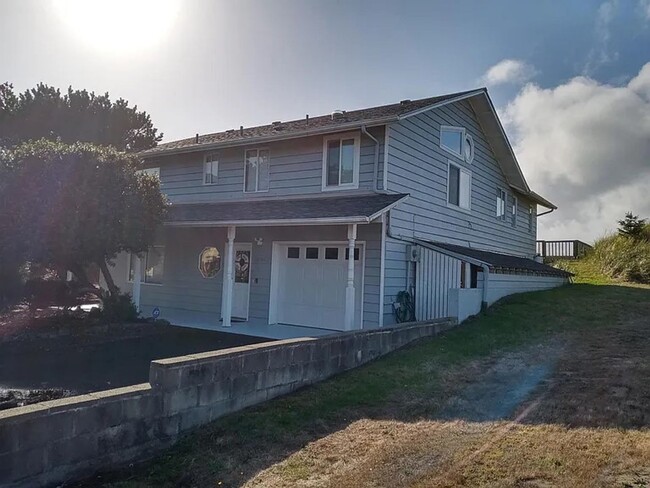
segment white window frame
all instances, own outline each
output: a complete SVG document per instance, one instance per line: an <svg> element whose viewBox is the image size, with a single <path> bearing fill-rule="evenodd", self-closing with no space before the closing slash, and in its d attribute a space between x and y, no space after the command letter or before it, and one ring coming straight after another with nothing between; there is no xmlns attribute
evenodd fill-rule
<svg viewBox="0 0 650 488"><path fill-rule="evenodd" d="M507 207L508 195L507 191L502 188L498 187L497 188L498 195L496 197L496 218L505 222L507 218ZM500 196L502 204L500 206Z"/></svg>
<svg viewBox="0 0 650 488"><path fill-rule="evenodd" d="M439 147L443 150L455 156L468 164L473 163L475 152L475 145L472 137L464 127L441 125L439 135ZM445 131L458 132L461 136L461 148L460 153L447 146L444 145L442 141L442 132ZM469 156L466 156L465 151L465 147L469 142L470 150Z"/></svg>
<svg viewBox="0 0 650 488"><path fill-rule="evenodd" d="M271 162L271 153L269 147L256 147L252 148L248 148L244 149L243 162L243 193L265 193L269 191L270 187L270 179L271 174L270 170ZM260 190L259 187L259 165L256 169L256 181L255 190L246 190L246 169L247 159L246 154L250 151L257 151L257 156L259 159L259 151L268 151L268 170L269 188Z"/></svg>
<svg viewBox="0 0 650 488"><path fill-rule="evenodd" d="M146 280L146 276L147 262L149 254L148 250L142 253L141 264L141 278L140 283L152 286L163 286L164 280L160 283L156 283L150 282ZM131 278L130 273L132 262L133 257L133 253L129 252L128 254L127 263L126 273L127 275L126 279L127 283L133 283L134 280ZM163 277L164 275L164 265L165 245L153 245L152 248L163 248Z"/></svg>
<svg viewBox="0 0 650 488"><path fill-rule="evenodd" d="M349 132L347 133L343 133L330 135L323 138L322 174L322 191L335 191L349 189L358 189L359 185L360 148L360 132ZM332 140L345 140L348 139L354 139L353 182L351 183L340 184L341 172L340 166L341 162L339 157L339 184L328 186L327 183L327 152L328 142Z"/></svg>
<svg viewBox="0 0 650 488"><path fill-rule="evenodd" d="M203 162L203 185L209 186L217 184L218 180L218 176L219 162L217 154L205 154ZM209 173L210 176L209 181L206 181L206 177ZM210 165L210 173L207 172L208 165Z"/></svg>
<svg viewBox="0 0 650 488"><path fill-rule="evenodd" d="M448 207L467 212L471 212L472 188L472 172L458 164L448 159L447 186L446 202ZM450 191L450 177L451 165L460 170L459 171L459 204L457 205L449 201ZM463 172L468 178L468 199L467 197L468 207L461 206L463 200L461 196L462 184L461 184Z"/></svg>
<svg viewBox="0 0 650 488"><path fill-rule="evenodd" d="M534 223L534 216L535 218L534 211L534 206L531 204L529 204L529 220L528 222L529 232L533 234L535 226Z"/></svg>
<svg viewBox="0 0 650 488"><path fill-rule="evenodd" d="M513 194L512 209L512 216L511 214L512 221L512 227L516 228L517 224L518 214L518 197L514 195Z"/></svg>

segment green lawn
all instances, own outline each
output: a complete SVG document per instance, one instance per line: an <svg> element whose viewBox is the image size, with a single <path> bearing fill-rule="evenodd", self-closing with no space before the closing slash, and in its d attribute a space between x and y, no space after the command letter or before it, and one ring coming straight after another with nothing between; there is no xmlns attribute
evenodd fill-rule
<svg viewBox="0 0 650 488"><path fill-rule="evenodd" d="M588 332L620 321L635 304L649 299L649 289L610 285L592 269L585 269L575 284L552 290L512 296L443 336L414 345L368 365L291 395L223 418L198 430L152 461L140 466L86 482L79 486L142 487L201 486L239 486L259 471L283 460L309 443L344 428L359 419L369 418L408 421L432 417L445 396L441 384L441 372L463 367L470 362L542 342L559 334ZM300 479L308 475L303 464L284 464L290 479ZM573 263L574 271L582 265Z"/></svg>

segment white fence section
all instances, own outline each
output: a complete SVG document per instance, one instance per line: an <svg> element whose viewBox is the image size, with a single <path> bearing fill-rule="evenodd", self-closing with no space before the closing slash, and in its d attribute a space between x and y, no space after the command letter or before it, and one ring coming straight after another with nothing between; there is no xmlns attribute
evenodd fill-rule
<svg viewBox="0 0 650 488"><path fill-rule="evenodd" d="M487 299L489 306L501 298L512 294L549 289L565 284L568 279L560 276L542 276L530 274L514 274L490 273L488 287L488 294Z"/></svg>
<svg viewBox="0 0 650 488"><path fill-rule="evenodd" d="M448 304L448 297L450 288L460 288L461 261L432 250L419 246L419 259L416 264L415 305L416 320L421 321L450 316Z"/></svg>
<svg viewBox="0 0 650 488"><path fill-rule="evenodd" d="M471 316L478 314L481 310L483 290L481 288L469 289L454 288L449 290L448 309L449 316L456 317L459 323Z"/></svg>

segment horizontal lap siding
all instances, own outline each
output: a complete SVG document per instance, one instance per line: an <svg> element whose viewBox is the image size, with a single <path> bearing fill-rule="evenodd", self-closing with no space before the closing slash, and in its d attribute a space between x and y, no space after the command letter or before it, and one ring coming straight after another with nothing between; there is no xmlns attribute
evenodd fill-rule
<svg viewBox="0 0 650 488"><path fill-rule="evenodd" d="M535 291L553 288L566 284L567 280L566 278L554 276L542 276L527 274L490 273L488 285L488 303L491 304L503 297L516 293Z"/></svg>
<svg viewBox="0 0 650 488"><path fill-rule="evenodd" d="M219 325L226 235L223 228L200 228L192 229L166 228L164 233L165 253L163 285L141 284L141 308L145 316L150 316L153 307L160 307L162 319L169 310L174 317L184 314L199 317L209 325ZM313 226L309 227L278 227L238 228L235 242L253 243L252 250L249 320L268 324L270 291L272 246L274 241L347 241L347 226ZM380 224L358 226L358 240L366 242L365 264L364 326L368 328L378 326L380 250ZM207 279L202 277L198 269L198 260L201 250L208 246L217 247L222 255L222 268L215 278ZM127 270L126 253L117 257L112 273L118 287L125 291L131 292L131 284L126 282ZM262 246L255 245L255 238L262 238Z"/></svg>
<svg viewBox="0 0 650 488"><path fill-rule="evenodd" d="M182 203L261 198L273 196L289 196L317 194L322 192L323 136L316 136L275 142L257 146L249 146L248 149L265 148L270 150L269 191L257 193L244 193L244 154L246 148L242 147L163 157L156 164L160 164L161 187L171 202ZM359 189L370 190L374 188L375 142L362 134L360 152ZM216 154L219 160L218 181L213 185L203 185L203 159L205 154ZM384 132L383 126L368 130L379 142L380 166L383 160Z"/></svg>
<svg viewBox="0 0 650 488"><path fill-rule="evenodd" d="M516 227L511 226L512 194L468 102L462 101L406 119L391 126L389 145L389 191L409 193L411 198L391 212L391 232L404 237L416 237L474 247L522 256L532 256L535 252L535 232L529 232L528 215L528 203L520 196ZM447 206L447 165L448 159L472 172L471 212L465 212ZM475 146L474 162L468 165L439 147L439 125L449 125L463 127L472 135ZM496 218L496 187L507 189L509 193L506 222Z"/></svg>

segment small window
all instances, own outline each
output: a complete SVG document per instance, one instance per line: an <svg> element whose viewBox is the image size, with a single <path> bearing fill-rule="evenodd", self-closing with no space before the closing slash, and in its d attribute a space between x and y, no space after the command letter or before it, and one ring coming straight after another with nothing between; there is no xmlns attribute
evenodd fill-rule
<svg viewBox="0 0 650 488"><path fill-rule="evenodd" d="M535 212L534 207L533 205L529 205L528 212L528 224L529 232L533 233L535 225L534 224Z"/></svg>
<svg viewBox="0 0 650 488"><path fill-rule="evenodd" d="M153 168L148 168L137 171L138 174L144 174L150 176L156 177L156 178L160 179L160 167L151 167Z"/></svg>
<svg viewBox="0 0 650 488"><path fill-rule="evenodd" d="M354 251L354 260L357 261L359 260L360 254L360 250L359 248L355 248ZM346 260L349 260L349 248L346 248L345 257Z"/></svg>
<svg viewBox="0 0 650 488"><path fill-rule="evenodd" d="M268 150L264 149L245 150L244 179L244 192L263 192L269 190L269 173L270 155Z"/></svg>
<svg viewBox="0 0 650 488"><path fill-rule="evenodd" d="M507 195L504 190L498 188L496 191L496 214L497 218L504 220L506 219L506 201Z"/></svg>
<svg viewBox="0 0 650 488"><path fill-rule="evenodd" d="M207 155L204 160L203 183L207 185L217 184L218 170L218 161L216 155Z"/></svg>
<svg viewBox="0 0 650 488"><path fill-rule="evenodd" d="M333 136L324 138L323 156L323 189L352 188L358 188L359 158L360 137L357 133L338 136Z"/></svg>
<svg viewBox="0 0 650 488"><path fill-rule="evenodd" d="M516 228L517 223L518 203L518 198L515 196L513 196L512 213L512 226Z"/></svg>
<svg viewBox="0 0 650 488"><path fill-rule="evenodd" d="M328 260L338 260L339 254L339 249L336 247L329 247L325 248L325 259Z"/></svg>
<svg viewBox="0 0 650 488"><path fill-rule="evenodd" d="M287 257L290 259L298 259L300 256L300 248L298 247L288 247L287 253Z"/></svg>
<svg viewBox="0 0 650 488"><path fill-rule="evenodd" d="M307 247L306 250L306 259L318 259L319 257L319 248L315 247Z"/></svg>
<svg viewBox="0 0 650 488"><path fill-rule="evenodd" d="M469 210L471 205L471 172L459 167L449 161L448 178L448 204L464 209Z"/></svg>
<svg viewBox="0 0 650 488"><path fill-rule="evenodd" d="M141 282L152 284L162 284L164 268L164 246L153 246L141 256ZM135 272L135 260L133 254L129 253L128 281L131 282L134 280Z"/></svg>
<svg viewBox="0 0 650 488"><path fill-rule="evenodd" d="M463 158L463 149L464 129L457 127L440 126L440 147L450 152L459 157Z"/></svg>

